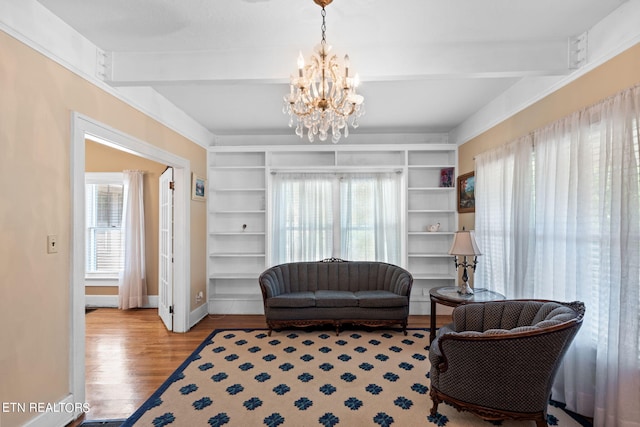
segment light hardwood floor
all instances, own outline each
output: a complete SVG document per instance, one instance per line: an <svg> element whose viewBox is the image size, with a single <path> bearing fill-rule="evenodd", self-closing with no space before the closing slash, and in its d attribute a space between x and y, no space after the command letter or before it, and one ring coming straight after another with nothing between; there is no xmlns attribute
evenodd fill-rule
<svg viewBox="0 0 640 427"><path fill-rule="evenodd" d="M68 427L76 427L84 420L124 419L131 415L197 347L213 330L234 328L249 329L266 327L263 315L209 315L186 333L180 334L168 332L160 320L155 309L122 310L102 308L86 314L86 401L90 406L90 411ZM429 328L429 316L409 316L409 328ZM450 316L438 316L437 326L450 322Z"/></svg>

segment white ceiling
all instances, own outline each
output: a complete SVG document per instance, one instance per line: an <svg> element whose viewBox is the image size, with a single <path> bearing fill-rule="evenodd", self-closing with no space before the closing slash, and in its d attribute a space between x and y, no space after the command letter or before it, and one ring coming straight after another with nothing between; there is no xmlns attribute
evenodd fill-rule
<svg viewBox="0 0 640 427"><path fill-rule="evenodd" d="M587 31L622 4L624 0L336 0L326 8L327 40L338 54L349 53L352 66L360 75L367 114L362 118L358 133L431 132L449 132L521 79L539 76L569 75L568 40ZM296 68L296 57L300 50L306 57L320 40L321 8L309 0L37 0L98 47L107 52L107 83L115 87L151 87L215 135L293 133L287 126L288 119L281 111L282 97L288 90L288 77Z"/></svg>

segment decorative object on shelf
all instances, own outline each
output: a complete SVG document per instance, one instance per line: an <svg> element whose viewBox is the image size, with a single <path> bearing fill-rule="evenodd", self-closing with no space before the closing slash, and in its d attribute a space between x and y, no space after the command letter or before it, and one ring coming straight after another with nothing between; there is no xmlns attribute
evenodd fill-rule
<svg viewBox="0 0 640 427"><path fill-rule="evenodd" d="M438 224L429 225L427 228L427 231L432 232L436 232L440 230L440 223L436 223Z"/></svg>
<svg viewBox="0 0 640 427"><path fill-rule="evenodd" d="M454 183L454 169L453 167L449 167L447 168L442 168L440 172L440 178L439 187L453 187Z"/></svg>
<svg viewBox="0 0 640 427"><path fill-rule="evenodd" d="M457 231L455 234L453 243L449 252L450 255L454 255L454 263L457 271L459 267L463 267L463 272L462 281L459 286L458 293L466 295L471 295L473 292L468 283L468 278L469 278L467 269L471 267L475 273L477 262L477 257L482 255L477 245L475 238L475 233L472 231L466 231L463 226L463 231ZM473 256L473 261L471 264L467 260L467 256ZM459 262L458 256L463 256L463 261Z"/></svg>
<svg viewBox="0 0 640 427"><path fill-rule="evenodd" d="M242 227L242 231L244 232L246 230L247 226L247 224L243 224Z"/></svg>
<svg viewBox="0 0 640 427"><path fill-rule="evenodd" d="M457 178L458 212L461 213L475 213L475 180L474 171L466 174L461 175Z"/></svg>
<svg viewBox="0 0 640 427"><path fill-rule="evenodd" d="M192 172L192 200L199 201L205 201L206 197L206 179L199 176Z"/></svg>
<svg viewBox="0 0 640 427"><path fill-rule="evenodd" d="M283 113L290 115L289 126L293 126L294 116L297 121L295 133L302 138L306 127L309 141L314 142L316 135L322 142L327 139L329 130L331 130L333 144L340 140L343 128L345 139L349 133L349 124L355 129L359 126L358 120L364 113L363 103L364 99L361 95L357 94L356 89L359 84L359 77L350 70L349 56L345 54L343 66L340 65L336 55L330 53L332 47L326 43L325 7L333 0L313 0L322 7L321 43L316 47L309 64L305 64L304 58L300 52L297 62L298 66L297 76L292 75L290 82L290 93L283 97Z"/></svg>

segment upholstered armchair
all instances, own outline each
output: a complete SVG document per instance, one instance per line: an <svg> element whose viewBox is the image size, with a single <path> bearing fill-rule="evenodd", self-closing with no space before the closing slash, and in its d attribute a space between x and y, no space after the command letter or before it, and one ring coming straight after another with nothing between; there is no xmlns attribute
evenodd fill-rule
<svg viewBox="0 0 640 427"><path fill-rule="evenodd" d="M435 416L439 403L446 402L458 409L472 412L485 420L526 419L535 420L538 427L547 426L547 407L555 375L562 358L581 325L585 309L584 304L580 302L565 303L551 301L529 300L507 300L503 301L469 304L456 307L453 312L453 323L440 329L429 350L431 387L430 394L433 404L431 415Z"/></svg>

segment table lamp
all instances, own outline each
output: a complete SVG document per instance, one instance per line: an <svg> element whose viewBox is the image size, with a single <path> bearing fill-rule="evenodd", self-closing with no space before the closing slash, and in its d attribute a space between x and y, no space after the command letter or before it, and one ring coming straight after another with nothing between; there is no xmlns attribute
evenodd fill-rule
<svg viewBox="0 0 640 427"><path fill-rule="evenodd" d="M475 233L472 231L466 231L463 226L463 231L457 231L455 234L453 243L449 252L450 255L454 255L454 263L457 271L459 267L463 267L462 281L458 287L458 293L464 295L473 295L473 291L468 282L468 273L467 269L470 267L475 271L477 263L477 256L482 255L477 245L475 238ZM473 262L469 263L466 258L469 256L473 256ZM463 261L459 263L459 257L463 256Z"/></svg>

